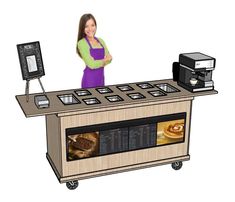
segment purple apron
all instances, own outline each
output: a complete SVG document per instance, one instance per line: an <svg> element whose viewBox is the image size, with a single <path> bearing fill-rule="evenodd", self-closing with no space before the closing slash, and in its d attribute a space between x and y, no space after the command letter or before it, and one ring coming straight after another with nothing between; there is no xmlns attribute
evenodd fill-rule
<svg viewBox="0 0 235 202"><path fill-rule="evenodd" d="M89 88L101 86L104 86L104 67L101 67L96 69L92 69L87 66L86 67L84 70L84 72L82 80L82 88ZM92 48L92 47L88 39L85 37L86 40L90 47L90 52L91 58L92 56L94 60L100 60L104 59L105 53L104 47L96 37L95 38L100 44L103 47L101 48Z"/></svg>

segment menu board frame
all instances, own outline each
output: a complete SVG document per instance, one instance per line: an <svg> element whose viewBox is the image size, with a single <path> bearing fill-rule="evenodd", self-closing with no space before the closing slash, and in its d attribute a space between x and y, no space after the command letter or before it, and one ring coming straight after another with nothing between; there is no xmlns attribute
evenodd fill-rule
<svg viewBox="0 0 235 202"><path fill-rule="evenodd" d="M18 54L20 62L21 69L22 75L23 80L30 80L35 78L39 78L45 75L45 72L42 57L40 45L39 41L34 41L36 42L32 42L20 44L17 45Z"/></svg>
<svg viewBox="0 0 235 202"><path fill-rule="evenodd" d="M185 132L186 120L187 112L182 112L184 113L179 113L160 116L157 116L145 118L130 120L116 122L101 124L85 126L80 127L68 128L65 130L66 138L66 157L67 161L81 160L81 159L97 157L105 155L109 155L119 153L133 151L143 149L148 149L154 147L159 147L166 146L172 144L177 144L185 142ZM99 148L96 151L95 155L86 155L80 158L78 157L73 159L69 155L69 151L71 151L71 146L69 143L69 136L80 136L78 135L84 136L89 133L97 134L97 142ZM167 141L163 144L158 144L158 130L159 124L170 122L168 124L177 122L177 120L183 121L184 125L183 132L183 137L173 141ZM143 144L139 144L134 147L130 148L130 132L131 128L136 127L136 137L134 137L132 132L132 138L143 138L143 134L138 134L140 133L139 129L143 126L142 130L146 130L148 125L155 124L156 128L156 132L155 137L156 143L157 144L153 145L151 140L147 143ZM119 146L120 150L117 150L117 147L107 145L109 140L105 139L107 140L100 141L101 135L103 133L108 133L106 132L120 129L118 136L114 137L110 137L110 141L115 141L119 140L122 141L120 136L124 128L128 128L128 137L128 141L126 144L128 144L128 149L126 149L123 142L119 143L124 145ZM100 149L102 142L107 147L112 148L107 150L108 152L102 152L100 155ZM154 134L150 134L148 138L153 138ZM152 130L149 125L149 131ZM114 145L114 142L109 143Z"/></svg>

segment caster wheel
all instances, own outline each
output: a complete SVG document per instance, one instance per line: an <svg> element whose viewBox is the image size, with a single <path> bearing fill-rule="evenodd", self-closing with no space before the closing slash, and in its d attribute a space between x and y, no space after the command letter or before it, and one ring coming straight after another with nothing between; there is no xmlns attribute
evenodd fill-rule
<svg viewBox="0 0 235 202"><path fill-rule="evenodd" d="M171 164L171 165L174 170L178 170L181 169L182 165L183 165L182 161L178 161Z"/></svg>
<svg viewBox="0 0 235 202"><path fill-rule="evenodd" d="M77 188L79 184L77 180L73 181L66 182L66 185L68 189L73 190Z"/></svg>

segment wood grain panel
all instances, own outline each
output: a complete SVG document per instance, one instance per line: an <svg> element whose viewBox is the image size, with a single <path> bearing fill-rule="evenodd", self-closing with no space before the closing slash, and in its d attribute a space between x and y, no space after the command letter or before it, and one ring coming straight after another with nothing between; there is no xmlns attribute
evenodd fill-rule
<svg viewBox="0 0 235 202"><path fill-rule="evenodd" d="M47 139L47 152L57 169L60 174L62 174L62 150L61 152L62 145L61 138L60 123L60 119L55 115L47 115L46 117L46 121Z"/></svg>
<svg viewBox="0 0 235 202"><path fill-rule="evenodd" d="M152 161L160 160L174 157L187 155L188 141L188 137L190 117L190 111L191 101L185 101L183 102L178 102L159 105L146 106L142 107L104 112L72 116L61 117L62 158L62 164L63 168L62 177L67 176L90 172L100 171L106 169L116 168L130 165L135 164L146 163ZM185 134L185 142L171 145L139 150L120 153L116 154L97 157L68 162L66 161L65 130L66 128L105 123L133 119L155 116L159 116L169 114L177 113L186 112L187 116Z"/></svg>

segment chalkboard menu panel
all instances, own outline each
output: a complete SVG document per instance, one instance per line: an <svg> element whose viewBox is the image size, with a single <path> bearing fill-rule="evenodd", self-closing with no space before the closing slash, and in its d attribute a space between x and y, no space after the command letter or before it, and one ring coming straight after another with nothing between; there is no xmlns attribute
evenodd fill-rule
<svg viewBox="0 0 235 202"><path fill-rule="evenodd" d="M157 145L156 144L156 124L145 124L147 125L143 125L131 127L129 129L129 150L132 150L136 149L149 147Z"/></svg>
<svg viewBox="0 0 235 202"><path fill-rule="evenodd" d="M114 153L128 150L128 128L120 128L116 129L103 131L100 131L100 155L111 153Z"/></svg>
<svg viewBox="0 0 235 202"><path fill-rule="evenodd" d="M22 44L18 44L17 47L20 63L22 74L23 80L28 80L36 78L38 78L45 75L40 46L39 40L35 42L26 43Z"/></svg>

